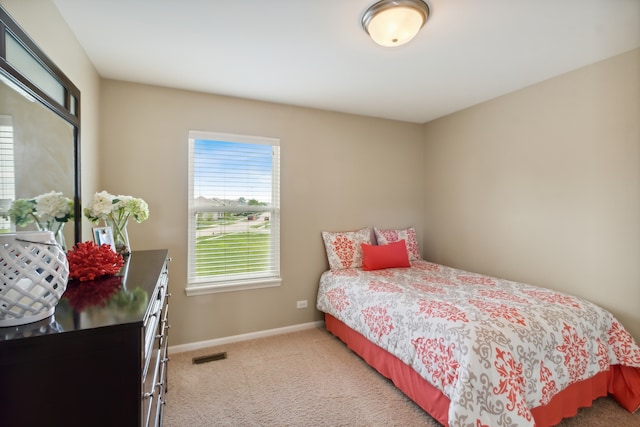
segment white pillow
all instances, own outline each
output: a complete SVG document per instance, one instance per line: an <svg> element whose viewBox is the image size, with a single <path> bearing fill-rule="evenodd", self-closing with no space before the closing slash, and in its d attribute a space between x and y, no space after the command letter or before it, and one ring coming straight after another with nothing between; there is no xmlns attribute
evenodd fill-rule
<svg viewBox="0 0 640 427"><path fill-rule="evenodd" d="M404 229L388 229L382 230L377 228L373 228L378 245L383 245L401 240L405 240L410 261L419 260L421 259L420 249L417 241L415 229L412 227Z"/></svg>
<svg viewBox="0 0 640 427"><path fill-rule="evenodd" d="M361 243L372 244L371 233L371 229L367 227L356 231L334 232L323 231L322 235L329 264L330 270L337 270L351 268L362 268L362 252Z"/></svg>

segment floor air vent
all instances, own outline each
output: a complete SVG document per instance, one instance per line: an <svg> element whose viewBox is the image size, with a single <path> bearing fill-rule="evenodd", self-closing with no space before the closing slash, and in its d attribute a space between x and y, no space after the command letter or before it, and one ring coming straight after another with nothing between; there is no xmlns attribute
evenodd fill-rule
<svg viewBox="0 0 640 427"><path fill-rule="evenodd" d="M209 362L213 361L222 360L227 358L227 353L225 352L220 352L222 353L218 353L207 355L192 358L192 363L194 364L200 364Z"/></svg>

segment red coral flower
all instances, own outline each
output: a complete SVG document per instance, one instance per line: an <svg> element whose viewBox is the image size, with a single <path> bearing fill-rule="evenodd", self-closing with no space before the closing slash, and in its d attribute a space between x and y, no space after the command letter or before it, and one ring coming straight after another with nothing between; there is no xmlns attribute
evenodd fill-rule
<svg viewBox="0 0 640 427"><path fill-rule="evenodd" d="M78 242L73 248L67 252L67 258L69 265L69 275L71 279L77 279L81 281L93 280L106 275L113 275L117 273L123 265L124 261L121 255L116 253L107 245L97 245L94 241Z"/></svg>

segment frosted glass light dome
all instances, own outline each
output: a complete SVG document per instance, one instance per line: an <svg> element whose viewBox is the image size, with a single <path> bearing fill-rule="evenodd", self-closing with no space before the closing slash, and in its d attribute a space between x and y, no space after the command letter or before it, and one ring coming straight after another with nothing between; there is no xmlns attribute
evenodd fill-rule
<svg viewBox="0 0 640 427"><path fill-rule="evenodd" d="M362 25L364 29L377 44L387 47L399 46L408 42L414 38L427 20L429 15L429 8L427 4L420 0L382 0L372 5L364 14L362 18Z"/></svg>

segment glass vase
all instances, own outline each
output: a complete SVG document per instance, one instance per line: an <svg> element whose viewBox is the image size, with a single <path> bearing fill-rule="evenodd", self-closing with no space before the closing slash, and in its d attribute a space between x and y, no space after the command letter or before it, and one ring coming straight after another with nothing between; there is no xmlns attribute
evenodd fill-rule
<svg viewBox="0 0 640 427"><path fill-rule="evenodd" d="M119 223L116 221L109 219L105 219L105 225L112 228L114 243L116 251L125 258L129 256L131 252L129 239L127 229L128 224L128 220Z"/></svg>
<svg viewBox="0 0 640 427"><path fill-rule="evenodd" d="M47 223L41 223L37 222L36 224L39 231L50 231L53 233L55 241L59 244L61 248L66 254L67 248L66 243L63 231L64 227L64 223L59 222Z"/></svg>

